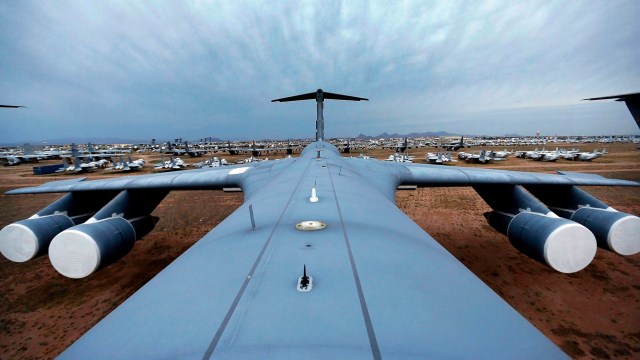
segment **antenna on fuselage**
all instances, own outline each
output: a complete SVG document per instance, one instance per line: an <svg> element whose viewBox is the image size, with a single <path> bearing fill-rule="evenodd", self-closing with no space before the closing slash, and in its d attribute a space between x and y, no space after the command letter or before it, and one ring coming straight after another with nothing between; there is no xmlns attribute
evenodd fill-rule
<svg viewBox="0 0 640 360"><path fill-rule="evenodd" d="M324 141L324 129L323 106L324 99L357 101L368 101L368 99L364 98L325 92L321 89L319 89L315 92L272 100L271 102L283 102L307 100L311 100L315 99L317 104L316 138L316 141Z"/></svg>

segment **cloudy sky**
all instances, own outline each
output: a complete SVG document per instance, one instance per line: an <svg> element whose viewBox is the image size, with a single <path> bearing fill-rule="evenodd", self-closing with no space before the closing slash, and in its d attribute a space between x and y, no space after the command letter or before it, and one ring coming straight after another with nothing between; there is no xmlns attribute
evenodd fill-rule
<svg viewBox="0 0 640 360"><path fill-rule="evenodd" d="M218 138L247 139L313 137L316 105L312 102L270 103L271 99L322 89L328 91L370 98L369 102L327 102L325 110L326 136L355 136L361 133L444 131L453 133L499 135L507 133L531 134L640 134L624 104L610 101L585 103L582 98L640 91L640 1L400 1L386 2L290 1L250 2L238 1L126 1L0 1L0 104L26 104L26 109L0 110L0 143L51 140L73 137L118 137L128 139Z"/></svg>

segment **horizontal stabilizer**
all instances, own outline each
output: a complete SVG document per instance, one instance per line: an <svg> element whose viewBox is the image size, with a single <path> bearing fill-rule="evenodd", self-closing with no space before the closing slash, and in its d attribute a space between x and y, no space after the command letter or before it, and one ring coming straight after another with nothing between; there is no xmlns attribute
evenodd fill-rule
<svg viewBox="0 0 640 360"><path fill-rule="evenodd" d="M324 98L327 99L339 100L360 101L368 101L368 99L346 95L332 93L324 92Z"/></svg>
<svg viewBox="0 0 640 360"><path fill-rule="evenodd" d="M582 100L590 100L588 101L597 100L616 99L616 101L638 100L640 100L640 93L631 93L627 94L615 95L602 97L588 98Z"/></svg>
<svg viewBox="0 0 640 360"><path fill-rule="evenodd" d="M319 89L315 92L277 99L272 100L271 102L285 102L307 100L315 100L320 102L324 99L340 100L359 101L368 101L368 99L346 95L325 92Z"/></svg>
<svg viewBox="0 0 640 360"><path fill-rule="evenodd" d="M585 100L596 100L615 99L615 101L623 101L626 105L637 125L640 129L640 93L630 93L628 94L616 95L601 97L582 99Z"/></svg>
<svg viewBox="0 0 640 360"><path fill-rule="evenodd" d="M0 108L23 108L26 106L14 105L4 105L0 104Z"/></svg>

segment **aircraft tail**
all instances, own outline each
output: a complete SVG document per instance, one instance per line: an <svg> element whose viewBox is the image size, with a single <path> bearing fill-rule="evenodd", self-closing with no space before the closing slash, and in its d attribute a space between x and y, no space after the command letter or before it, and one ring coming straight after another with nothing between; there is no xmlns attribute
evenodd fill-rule
<svg viewBox="0 0 640 360"><path fill-rule="evenodd" d="M628 109L636 123L640 129L640 93L631 93L629 94L625 94L609 96L583 99L584 100L590 100L588 101L598 100L615 99L615 101L624 101Z"/></svg>
<svg viewBox="0 0 640 360"><path fill-rule="evenodd" d="M32 145L28 144L24 144L23 150L23 154L26 155L34 155L34 149Z"/></svg>
<svg viewBox="0 0 640 360"><path fill-rule="evenodd" d="M323 103L325 99L356 101L368 101L368 99L346 95L326 92L319 88L316 92L309 93L271 100L271 102L287 102L294 101L311 100L315 99L317 104L316 138L316 141L324 141L324 130L323 107Z"/></svg>
<svg viewBox="0 0 640 360"><path fill-rule="evenodd" d="M71 153L72 157L78 157L80 154L78 150L77 145L74 143L72 143L71 146Z"/></svg>

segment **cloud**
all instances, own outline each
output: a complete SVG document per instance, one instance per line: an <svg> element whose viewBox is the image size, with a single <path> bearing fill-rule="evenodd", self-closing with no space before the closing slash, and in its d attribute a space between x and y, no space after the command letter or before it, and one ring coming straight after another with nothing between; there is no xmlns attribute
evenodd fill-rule
<svg viewBox="0 0 640 360"><path fill-rule="evenodd" d="M8 124L0 138L0 143L71 135L132 136L139 138L199 138L210 135L225 138L300 137L313 135L314 103L270 105L269 99L312 91L317 88L372 98L367 104L327 103L327 134L341 136L380 132L438 130L496 134L516 132L526 134L539 130L545 133L639 133L622 104L596 105L577 101L586 97L638 91L640 52L633 44L640 43L639 10L634 1L482 2L403 1L394 3L348 1L263 3L218 1L112 2L53 2L26 1L0 3L0 102L26 104L30 108L0 113L0 121ZM605 106L611 123L604 130L589 121ZM501 126L488 126L494 118Z"/></svg>

